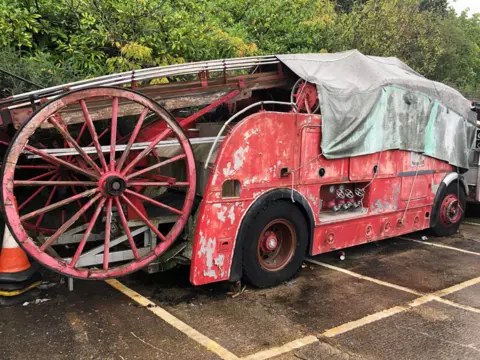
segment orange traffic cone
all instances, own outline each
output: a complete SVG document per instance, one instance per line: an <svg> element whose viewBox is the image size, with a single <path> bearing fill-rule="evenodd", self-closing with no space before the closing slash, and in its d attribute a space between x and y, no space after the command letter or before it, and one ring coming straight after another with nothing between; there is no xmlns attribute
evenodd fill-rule
<svg viewBox="0 0 480 360"><path fill-rule="evenodd" d="M36 267L32 266L27 256L14 239L7 226L5 226L2 249L0 253L0 283L5 282L21 282L29 279L36 271Z"/></svg>
<svg viewBox="0 0 480 360"><path fill-rule="evenodd" d="M38 265L32 265L24 251L19 246L14 239L8 228L5 226L2 249L0 253L0 306L11 305L27 300L39 294L39 292L36 288L41 282L41 278L39 273L37 273Z"/></svg>

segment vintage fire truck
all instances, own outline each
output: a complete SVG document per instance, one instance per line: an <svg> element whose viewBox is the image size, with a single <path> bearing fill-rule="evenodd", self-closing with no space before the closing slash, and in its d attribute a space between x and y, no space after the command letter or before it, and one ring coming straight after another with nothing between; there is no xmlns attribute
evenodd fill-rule
<svg viewBox="0 0 480 360"><path fill-rule="evenodd" d="M467 100L447 86L427 80L396 59L365 56L355 50L343 53L265 56L230 59L167 66L114 74L17 95L0 101L1 141L5 149L2 171L2 205L6 222L13 237L32 258L65 276L83 279L108 279L143 269L151 273L190 263L190 280L195 285L242 278L259 287L272 286L293 277L306 257L429 228L435 235L444 236L456 233L464 213L468 188L462 174L468 167L469 152L473 142L476 122Z"/></svg>

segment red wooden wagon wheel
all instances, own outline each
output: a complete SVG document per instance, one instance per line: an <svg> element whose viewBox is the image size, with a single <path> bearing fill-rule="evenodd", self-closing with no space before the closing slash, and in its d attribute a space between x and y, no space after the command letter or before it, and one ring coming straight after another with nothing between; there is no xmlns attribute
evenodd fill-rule
<svg viewBox="0 0 480 360"><path fill-rule="evenodd" d="M313 113L317 113L320 108L320 103L318 98L316 85L303 80L301 77L295 83L291 91L291 97L290 101L297 104L297 110L301 112Z"/></svg>
<svg viewBox="0 0 480 360"><path fill-rule="evenodd" d="M138 93L121 88L101 87L70 92L47 103L30 117L15 135L6 154L2 174L2 193L5 218L11 233L28 254L46 266L68 276L86 279L104 279L120 276L142 268L166 250L180 234L190 215L195 195L196 176L194 158L191 146L181 127L171 115L157 103ZM103 253L95 256L103 256L103 268L89 268L82 264L84 251L90 251L94 245L103 247ZM170 206L158 200L160 193L174 189L184 194L182 206ZM174 225L162 230L149 214L147 208L158 214L159 209L175 219ZM145 240L132 229L139 226L146 228L157 237L156 246L140 249ZM58 240L67 236L74 225L84 230L77 240L65 246ZM162 130L145 135L152 120L156 123L163 122ZM177 153L162 154L162 143L168 143ZM112 260L111 255L120 247L123 258ZM115 220L120 228L116 235L123 235L113 241ZM176 169L175 175L161 173L165 168ZM32 170L26 171L17 164L30 164Z"/></svg>

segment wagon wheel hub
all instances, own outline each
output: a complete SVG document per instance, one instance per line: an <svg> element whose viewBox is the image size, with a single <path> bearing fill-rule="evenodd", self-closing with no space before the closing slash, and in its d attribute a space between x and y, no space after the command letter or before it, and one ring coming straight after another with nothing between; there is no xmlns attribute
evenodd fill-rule
<svg viewBox="0 0 480 360"><path fill-rule="evenodd" d="M117 173L107 173L100 178L99 183L99 187L106 196L115 197L122 195L125 191L127 187L127 182L125 178Z"/></svg>

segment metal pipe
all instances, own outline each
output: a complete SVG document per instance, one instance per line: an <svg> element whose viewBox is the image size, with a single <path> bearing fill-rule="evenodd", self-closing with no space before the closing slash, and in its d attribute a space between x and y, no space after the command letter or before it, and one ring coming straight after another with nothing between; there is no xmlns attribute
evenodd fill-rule
<svg viewBox="0 0 480 360"><path fill-rule="evenodd" d="M228 124L239 116L247 111L252 108L260 105L269 104L285 105L292 106L295 112L297 112L296 105L295 103L284 102L276 101L262 101L250 105L235 114L228 119L224 124L217 135L211 147L207 158L205 164L204 169L207 169L210 159L213 153L215 147L218 141Z"/></svg>
<svg viewBox="0 0 480 360"><path fill-rule="evenodd" d="M77 155L79 154L77 150L73 148L54 148L52 149L43 149L37 150L40 152L52 155L52 156L59 157ZM188 139L192 145L213 143L214 137L202 137L200 138L194 138ZM154 148L159 148L173 146L180 146L178 140L174 139L159 142ZM138 150L142 150L148 147L152 143L150 142L133 143L130 151ZM87 154L94 154L98 152L94 146L88 147L82 147L81 149ZM125 144L115 145L115 152L124 151L128 145ZM42 156L33 154L27 150L25 150L28 159L39 158ZM109 153L111 148L110 146L104 144L101 148L102 153ZM219 140L222 141L223 137Z"/></svg>
<svg viewBox="0 0 480 360"><path fill-rule="evenodd" d="M22 99L27 100L33 95L40 97L46 95L51 95L66 88L75 89L102 84L109 85L112 83L118 84L122 81L129 82L133 80L146 80L150 78L154 78L177 75L181 69L181 74L191 74L200 71L211 71L213 72L227 70L237 70L241 68L248 68L260 65L278 64L279 62L275 55L264 56L237 58L221 60L215 60L182 64L177 64L130 71L121 73L101 76L91 79L87 79L51 87L11 96L8 100L21 101Z"/></svg>
<svg viewBox="0 0 480 360"><path fill-rule="evenodd" d="M78 90L93 86L111 86L125 84L134 81L141 81L164 77L195 74L204 69L195 67L196 68L189 68L182 71L166 71L163 69L150 74L141 76L135 75L132 78L132 75L118 76L115 82L109 78L96 81L88 82L73 86L69 86L69 89L74 90ZM226 70L232 71L235 70L245 70L253 68L254 66L261 65L278 64L278 61L269 61L258 64L237 65L228 67L220 66L211 67L205 70L211 72L220 72ZM8 107L9 110L29 105L31 105L31 101L25 102ZM47 97L48 101L54 99L61 95L61 93ZM0 106L3 103L7 103L11 102L12 98L10 98L0 102ZM24 99L17 98L16 101L21 101ZM36 104L41 100L35 100ZM37 98L42 95L37 94ZM65 84L62 89L66 86Z"/></svg>

